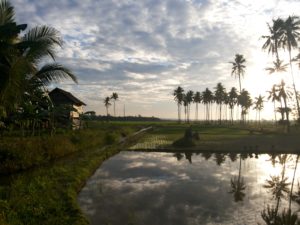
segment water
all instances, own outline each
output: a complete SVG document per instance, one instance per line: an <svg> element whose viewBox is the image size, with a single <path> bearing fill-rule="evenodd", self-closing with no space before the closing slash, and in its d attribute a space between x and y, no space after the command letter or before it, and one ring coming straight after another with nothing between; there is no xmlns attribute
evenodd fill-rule
<svg viewBox="0 0 300 225"><path fill-rule="evenodd" d="M261 211L269 205L276 206L276 200L272 195L270 189L264 187L266 180L275 175L281 176L284 167L284 174L288 178L287 182L291 182L295 165L296 156L290 155L285 164L275 163L274 167L269 155L247 155L231 154L159 153L131 152L123 152L105 161L89 180L78 196L79 205L93 224L110 225L128 224L146 225L161 224L165 225L234 224L264 224L261 218ZM280 201L279 212L288 207L288 194L284 193ZM298 191L298 184L299 173L296 173L294 191ZM235 186L238 182L242 190L233 190L232 181ZM295 212L299 207L297 203L293 203L292 208Z"/></svg>

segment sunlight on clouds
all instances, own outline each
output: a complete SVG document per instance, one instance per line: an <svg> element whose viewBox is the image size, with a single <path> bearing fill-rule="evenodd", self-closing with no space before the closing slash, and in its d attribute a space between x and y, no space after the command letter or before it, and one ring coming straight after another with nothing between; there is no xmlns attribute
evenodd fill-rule
<svg viewBox="0 0 300 225"><path fill-rule="evenodd" d="M202 91L207 87L212 90L218 82L222 82L228 90L233 86L238 87L238 82L231 74L231 66L228 62L233 61L235 53L243 54L246 59L246 73L241 85L251 92L253 98L261 94L267 96L266 91L279 82L283 77L290 87L291 81L289 70L283 74L268 75L264 68L271 66L274 59L261 49L264 41L260 37L269 33L267 24L279 16L297 15L300 11L300 2L296 0L271 0L267 1L255 0L242 0L206 1L202 0L128 1L105 0L99 1L88 0L83 3L78 0L62 0L58 6L47 0L11 0L16 7L17 20L34 26L45 24L52 26L60 31L65 42L63 49L58 52L59 62L71 68L78 76L80 82L78 87L69 86L70 82L62 83L61 87L75 93L88 103L88 109L100 112L106 112L102 103L102 98L117 90L120 95L120 104L130 105L132 114L137 110L140 114L170 117L176 117L176 105L173 100L172 92L179 84L186 90ZM272 103L267 103L262 118L272 118ZM300 89L300 74L295 71L296 86ZM280 52L280 56L287 62L287 52Z"/></svg>

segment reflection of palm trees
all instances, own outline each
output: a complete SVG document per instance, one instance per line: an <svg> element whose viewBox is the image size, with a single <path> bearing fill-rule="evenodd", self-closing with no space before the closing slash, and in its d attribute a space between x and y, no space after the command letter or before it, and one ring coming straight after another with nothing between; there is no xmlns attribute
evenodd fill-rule
<svg viewBox="0 0 300 225"><path fill-rule="evenodd" d="M215 160L218 166L219 166L224 163L226 159L226 155L221 153L215 153Z"/></svg>
<svg viewBox="0 0 300 225"><path fill-rule="evenodd" d="M205 152L201 154L203 158L204 156L205 160L207 160L211 158L212 154L213 153Z"/></svg>
<svg viewBox="0 0 300 225"><path fill-rule="evenodd" d="M243 177L241 177L241 166L242 158L240 154L239 171L238 178L235 177L231 179L231 191L229 193L233 194L235 202L242 201L245 196L245 193L243 192L246 188Z"/></svg>
<svg viewBox="0 0 300 225"><path fill-rule="evenodd" d="M183 157L184 156L180 153L174 153L173 156L177 158L177 161L180 161Z"/></svg>
<svg viewBox="0 0 300 225"><path fill-rule="evenodd" d="M188 152L183 153L185 154L185 158L190 162L188 163L192 163L192 153Z"/></svg>

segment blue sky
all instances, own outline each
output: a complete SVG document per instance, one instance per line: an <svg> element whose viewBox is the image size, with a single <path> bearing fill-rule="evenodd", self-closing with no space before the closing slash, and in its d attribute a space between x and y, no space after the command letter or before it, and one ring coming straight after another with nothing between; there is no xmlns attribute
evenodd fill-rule
<svg viewBox="0 0 300 225"><path fill-rule="evenodd" d="M49 25L59 30L65 42L63 48L58 51L57 61L71 68L78 77L79 85L73 84L69 81L51 85L50 89L57 86L71 92L87 104L86 110L93 110L100 114L105 114L103 99L113 92L117 92L120 98L117 104L117 114L123 114L123 106L126 105L126 114L136 115L155 116L166 118L176 118L177 109L171 92L180 84L185 90L202 91L207 87L213 90L218 82L222 82L228 90L233 86L238 87L238 81L231 77L231 66L228 62L233 60L236 53L243 54L247 61L246 75L242 81L242 86L251 92L254 98L259 94L266 95L266 90L270 89L273 83L278 81L279 77L270 77L264 70L272 61L272 57L260 50L263 43L260 37L268 33L266 23L279 16L297 15L300 10L300 0L264 0L150 0L139 1L131 0L10 0L16 9L16 18L19 23L27 23L31 27L41 25ZM266 111L262 116L267 119L272 112L271 107L266 105ZM297 84L300 89L299 75L297 70ZM290 79L288 74L284 77Z"/></svg>

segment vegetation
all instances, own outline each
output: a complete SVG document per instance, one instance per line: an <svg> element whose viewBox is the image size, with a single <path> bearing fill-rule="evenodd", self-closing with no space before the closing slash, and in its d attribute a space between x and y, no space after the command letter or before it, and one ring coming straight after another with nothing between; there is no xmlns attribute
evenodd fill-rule
<svg viewBox="0 0 300 225"><path fill-rule="evenodd" d="M69 137L69 139L60 140L60 137L54 137L53 142L61 141L55 145L51 142L49 148L53 160L45 159L41 159L39 154L40 146L37 145L40 141L31 139L30 152L27 148L23 153L22 158L10 163L14 169L34 164L34 169L7 177L8 182L0 183L0 224L40 224L42 220L44 224L88 224L88 222L82 214L77 204L77 193L84 184L86 180L101 163L104 160L120 151L124 146L119 144L119 139L123 137L128 136L142 126L148 124L128 123L122 123L111 124L97 122L91 124L91 128L87 130L73 132L64 135L64 138ZM18 145L25 145L28 143L16 143L15 149L19 155L22 148ZM134 138L129 138L128 143L135 142ZM110 147L102 148L108 144L114 144ZM66 157L61 158L63 153L69 155ZM62 149L58 144L65 145ZM44 166L37 166L42 163Z"/></svg>

